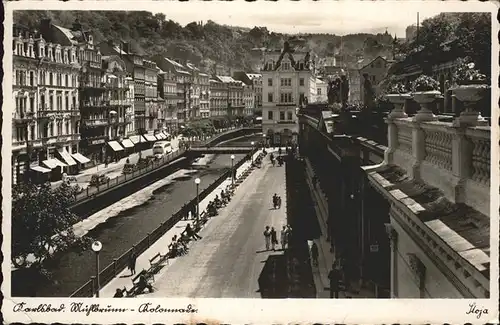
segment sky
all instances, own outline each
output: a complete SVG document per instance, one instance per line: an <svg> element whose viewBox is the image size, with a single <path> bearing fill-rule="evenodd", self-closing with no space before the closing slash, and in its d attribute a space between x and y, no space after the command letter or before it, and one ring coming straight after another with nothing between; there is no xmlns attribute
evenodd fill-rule
<svg viewBox="0 0 500 325"><path fill-rule="evenodd" d="M417 22L417 11L421 20L437 15L441 12L474 11L472 7L464 5L464 2L446 2L424 1L407 1L361 2L348 0L338 1L325 1L315 2L306 0L295 2L282 0L277 2L242 2L238 1L228 2L179 2L158 4L152 12L165 14L167 18L184 25L194 21L203 21L212 20L220 24L244 27L265 26L271 31L294 34L299 33L330 33L341 35L356 33L378 33L387 31L400 37L404 37L406 27Z"/></svg>

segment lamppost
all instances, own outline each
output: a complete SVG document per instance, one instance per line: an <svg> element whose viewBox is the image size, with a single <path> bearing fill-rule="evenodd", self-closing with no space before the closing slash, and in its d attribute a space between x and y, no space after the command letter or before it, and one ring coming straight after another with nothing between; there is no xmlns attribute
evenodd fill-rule
<svg viewBox="0 0 500 325"><path fill-rule="evenodd" d="M234 162L235 156L233 155L230 156L231 160L231 171L232 185L234 185Z"/></svg>
<svg viewBox="0 0 500 325"><path fill-rule="evenodd" d="M201 182L200 178L196 178L195 180L196 188L196 198L197 202L196 209L196 220L198 220L199 216L199 185Z"/></svg>
<svg viewBox="0 0 500 325"><path fill-rule="evenodd" d="M253 165L253 161L254 147L255 143L253 140L251 143L252 148L251 155L251 161Z"/></svg>
<svg viewBox="0 0 500 325"><path fill-rule="evenodd" d="M96 297L99 298L100 285L99 272L99 253L101 250L102 249L102 245L100 241L94 241L91 247L95 254L96 258Z"/></svg>
<svg viewBox="0 0 500 325"><path fill-rule="evenodd" d="M267 139L266 134L261 135L263 136L263 146L265 149L266 145L266 141Z"/></svg>

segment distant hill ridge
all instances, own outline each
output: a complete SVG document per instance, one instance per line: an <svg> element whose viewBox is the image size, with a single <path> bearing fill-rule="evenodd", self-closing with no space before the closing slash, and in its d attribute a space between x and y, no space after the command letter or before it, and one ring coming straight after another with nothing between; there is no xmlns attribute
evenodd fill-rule
<svg viewBox="0 0 500 325"><path fill-rule="evenodd" d="M166 19L166 15L142 11L127 12L123 11L14 11L14 22L38 30L41 19L50 18L54 24L70 27L77 18L84 27L93 30L96 43L109 39L128 41L136 53L148 56L159 54L191 61L206 71L212 72L215 64L236 70L259 72L262 56L251 49L264 47L271 48L281 48L284 41L290 37L299 37L305 40L309 48L320 57L330 57L339 53L341 46L346 64L354 66L358 60L391 55L392 37L387 34L352 34L341 37L333 34L309 34L290 35L268 31L265 27L250 28L221 25L209 20L205 23L201 22L192 22L183 27L174 21Z"/></svg>

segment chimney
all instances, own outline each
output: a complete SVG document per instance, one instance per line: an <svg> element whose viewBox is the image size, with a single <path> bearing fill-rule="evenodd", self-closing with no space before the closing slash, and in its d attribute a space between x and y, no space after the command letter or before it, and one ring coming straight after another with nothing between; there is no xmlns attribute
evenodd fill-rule
<svg viewBox="0 0 500 325"><path fill-rule="evenodd" d="M122 49L125 53L130 54L130 46L129 42L122 42L123 46L122 44Z"/></svg>
<svg viewBox="0 0 500 325"><path fill-rule="evenodd" d="M43 19L41 20L40 29L40 33L42 37L46 40L50 40L50 35L51 19L49 18L45 19Z"/></svg>
<svg viewBox="0 0 500 325"><path fill-rule="evenodd" d="M82 29L82 25L80 23L78 19L76 19L72 26L71 30L74 31L80 31Z"/></svg>

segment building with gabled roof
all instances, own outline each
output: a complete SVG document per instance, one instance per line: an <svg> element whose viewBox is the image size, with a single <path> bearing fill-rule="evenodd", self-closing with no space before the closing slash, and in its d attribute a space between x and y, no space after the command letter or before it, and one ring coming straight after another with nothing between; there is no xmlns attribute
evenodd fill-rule
<svg viewBox="0 0 500 325"><path fill-rule="evenodd" d="M296 141L298 130L296 111L300 106L309 102L313 102L316 98L316 56L305 48L301 43L296 46L286 41L282 50L278 50L270 51L265 53L264 62L261 72L263 85L262 86L263 102L262 107L262 119L263 131L267 136L267 143L275 145L282 145Z"/></svg>

